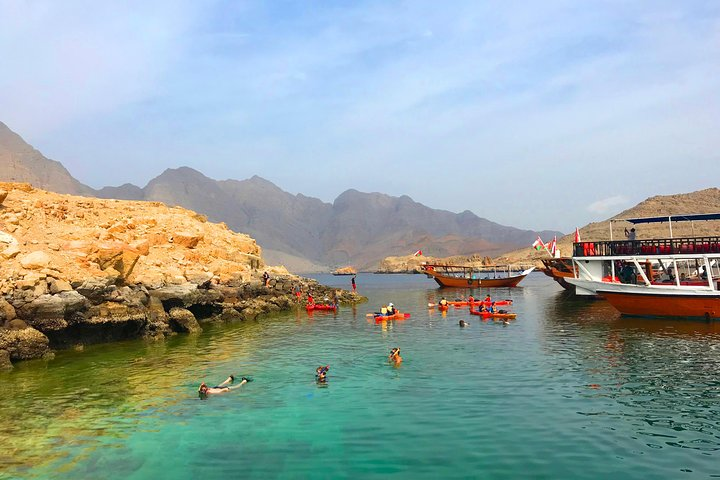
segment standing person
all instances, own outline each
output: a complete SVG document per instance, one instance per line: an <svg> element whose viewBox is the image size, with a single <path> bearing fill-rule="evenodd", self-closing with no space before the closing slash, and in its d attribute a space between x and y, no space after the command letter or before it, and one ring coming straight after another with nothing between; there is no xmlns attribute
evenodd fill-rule
<svg viewBox="0 0 720 480"><path fill-rule="evenodd" d="M293 289L295 295L297 299L297 302L300 303L301 299L300 300L301 294L301 288L299 284L295 284L294 288Z"/></svg>
<svg viewBox="0 0 720 480"><path fill-rule="evenodd" d="M265 271L262 276L264 284L267 288L269 285L269 283L270 277L267 271Z"/></svg>
<svg viewBox="0 0 720 480"><path fill-rule="evenodd" d="M625 234L628 240L631 241L635 241L636 239L636 230L633 226L633 228L631 228L629 232L627 228L625 228Z"/></svg>
<svg viewBox="0 0 720 480"><path fill-rule="evenodd" d="M351 284L353 293L357 292L356 291L356 279L355 281L356 276L354 274L351 280Z"/></svg>

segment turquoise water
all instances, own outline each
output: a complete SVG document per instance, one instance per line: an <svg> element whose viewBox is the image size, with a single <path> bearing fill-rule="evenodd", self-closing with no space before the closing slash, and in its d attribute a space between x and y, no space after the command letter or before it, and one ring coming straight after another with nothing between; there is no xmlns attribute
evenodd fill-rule
<svg viewBox="0 0 720 480"><path fill-rule="evenodd" d="M359 290L371 301L354 309L344 306L338 314L297 311L258 321L206 327L202 335L178 336L161 343L127 342L58 353L55 360L19 363L11 373L0 373L0 384L7 393L0 408L0 478L208 478L704 478L720 476L720 326L714 324L621 319L607 303L569 299L549 278L533 273L516 289L493 289L494 298L512 298L518 319L507 325L470 316L465 309L451 309L445 316L426 308L427 302L439 300L440 290L424 276L358 276ZM231 393L200 400L195 393L199 382L218 383L231 373L252 376L255 381ZM406 321L377 324L364 315L388 300L413 316ZM404 363L399 367L389 366L385 358L393 346L401 346ZM326 387L314 383L314 369L321 364L331 365ZM321 277L324 283L346 286L347 277ZM458 328L460 318L470 322L469 328ZM450 299L458 292L442 290Z"/></svg>

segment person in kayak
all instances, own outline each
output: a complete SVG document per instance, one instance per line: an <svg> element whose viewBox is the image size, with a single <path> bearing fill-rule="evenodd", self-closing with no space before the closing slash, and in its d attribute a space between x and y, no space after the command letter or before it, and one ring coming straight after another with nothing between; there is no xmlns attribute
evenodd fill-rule
<svg viewBox="0 0 720 480"><path fill-rule="evenodd" d="M493 303L490 294L489 294L485 297L484 302L490 303Z"/></svg>
<svg viewBox="0 0 720 480"><path fill-rule="evenodd" d="M475 303L475 300L472 294L471 293L468 297L468 301L469 305L473 305L471 304Z"/></svg>
<svg viewBox="0 0 720 480"><path fill-rule="evenodd" d="M324 383L327 381L326 377L327 373L329 370L329 365L324 365L326 366L321 366L317 367L316 372L316 382L320 383Z"/></svg>
<svg viewBox="0 0 720 480"><path fill-rule="evenodd" d="M314 299L312 295L312 292L308 292L307 300L307 304L310 305L314 305Z"/></svg>
<svg viewBox="0 0 720 480"><path fill-rule="evenodd" d="M397 365L401 363L402 362L402 358L400 355L400 347L396 347L391 350L389 357L388 355L388 357L389 361L393 362Z"/></svg>
<svg viewBox="0 0 720 480"><path fill-rule="evenodd" d="M493 301L487 309L486 311L490 313L496 313L497 310L496 309L495 302Z"/></svg>
<svg viewBox="0 0 720 480"><path fill-rule="evenodd" d="M389 303L387 307L387 311L386 315L388 316L392 316L396 314L397 312L395 308L393 303Z"/></svg>
<svg viewBox="0 0 720 480"><path fill-rule="evenodd" d="M448 304L447 299L446 301L445 297L442 297L439 303L439 305L443 306L447 306Z"/></svg>
<svg viewBox="0 0 720 480"><path fill-rule="evenodd" d="M218 385L212 387L208 387L205 382L202 382L198 390L200 397L203 398L210 394L218 394L230 392L232 390L239 388L246 383L250 381L248 378L244 377L241 378L241 382L237 385L232 385L234 382L234 376L230 375L227 379Z"/></svg>

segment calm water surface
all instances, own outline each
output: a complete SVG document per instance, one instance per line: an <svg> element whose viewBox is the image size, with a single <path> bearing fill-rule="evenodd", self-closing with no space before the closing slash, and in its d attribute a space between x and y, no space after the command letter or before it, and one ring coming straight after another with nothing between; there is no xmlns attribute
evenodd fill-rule
<svg viewBox="0 0 720 480"><path fill-rule="evenodd" d="M0 415L0 478L144 479L151 478L658 478L720 478L720 324L621 319L607 303L569 299L555 283L540 274L532 274L517 289L493 289L494 298L512 298L518 318L509 325L469 316L466 309L451 309L445 316L425 307L441 297L435 283L419 275L358 276L358 288L371 302L333 314L292 312L254 322L207 326L202 334L178 336L159 343L135 341L57 353L56 360L19 363L11 373L0 373L0 384L5 392ZM255 381L234 392L200 401L195 393L199 382L218 383L229 374L252 376ZM406 321L377 324L364 315L389 300L413 316ZM398 368L388 365L385 358L393 346L400 346L405 362ZM321 364L331 364L327 386L314 383L314 369ZM325 276L321 282L349 287L349 278ZM464 292L442 290L449 299ZM469 328L458 328L460 318L471 322Z"/></svg>

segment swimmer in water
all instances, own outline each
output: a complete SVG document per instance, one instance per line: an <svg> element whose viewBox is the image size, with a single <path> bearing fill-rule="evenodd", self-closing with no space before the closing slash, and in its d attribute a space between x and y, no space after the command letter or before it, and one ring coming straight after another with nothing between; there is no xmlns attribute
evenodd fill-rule
<svg viewBox="0 0 720 480"><path fill-rule="evenodd" d="M401 363L402 362L402 358L400 355L400 348L396 347L391 350L389 357L388 355L388 360L393 362L397 365Z"/></svg>
<svg viewBox="0 0 720 480"><path fill-rule="evenodd" d="M238 385L231 385L234 381L234 376L230 375L227 379L220 384L213 387L208 387L203 381L198 390L200 397L203 398L211 394L218 394L230 392L232 390L239 388L246 383L247 383L251 380L242 376L241 381Z"/></svg>
<svg viewBox="0 0 720 480"><path fill-rule="evenodd" d="M319 383L324 383L327 381L326 377L327 373L329 370L329 365L325 365L327 366L319 366L316 370L316 381Z"/></svg>
<svg viewBox="0 0 720 480"><path fill-rule="evenodd" d="M470 325L464 320L460 320L459 322L459 326L461 327L465 327Z"/></svg>

